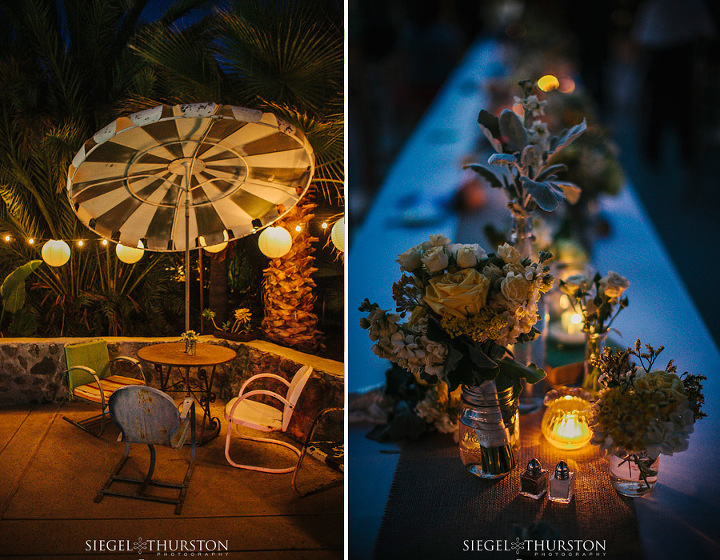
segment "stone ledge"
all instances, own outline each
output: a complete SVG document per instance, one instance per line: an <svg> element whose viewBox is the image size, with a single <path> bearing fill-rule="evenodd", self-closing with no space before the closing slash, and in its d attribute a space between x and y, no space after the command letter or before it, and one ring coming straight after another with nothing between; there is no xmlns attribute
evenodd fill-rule
<svg viewBox="0 0 720 560"><path fill-rule="evenodd" d="M344 367L342 363L293 350L265 341L236 342L203 335L200 341L229 347L237 351L237 358L217 368L213 384L213 394L225 402L237 394L243 382L255 374L268 372L278 374L289 380L301 365L311 365L314 369L314 373L302 394L289 429L290 433L301 440L307 433L314 418L319 411L328 407L342 407L344 402ZM91 337L46 339L30 338L0 338L0 406L34 403L63 402L68 396L63 345L95 339ZM111 357L122 355L135 357L139 348L150 344L178 341L178 337L131 338L126 337L102 337L108 344ZM143 362L142 366L149 385L159 387L158 375L153 366Z"/></svg>

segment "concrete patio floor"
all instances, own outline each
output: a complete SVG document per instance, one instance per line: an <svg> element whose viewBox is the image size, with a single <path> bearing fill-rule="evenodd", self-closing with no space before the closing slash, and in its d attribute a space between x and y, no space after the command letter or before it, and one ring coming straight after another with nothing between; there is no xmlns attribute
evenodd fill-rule
<svg viewBox="0 0 720 560"><path fill-rule="evenodd" d="M83 403L34 405L0 408L0 558L55 559L107 558L137 560L158 557L194 558L217 557L240 559L334 559L343 557L343 486L336 487L301 498L292 488L290 474L274 475L232 468L225 459L224 450L226 424L222 416L223 403L214 403L213 414L223 419L220 436L197 449L197 459L181 515L174 515L173 505L107 496L97 505L93 500L122 455L125 445L116 442L119 431L111 422L100 439L92 436L64 421L61 417L82 418L93 410ZM235 440L231 449L234 458L274 465L293 465L294 455L278 446L264 446ZM182 481L191 449L180 450L157 448L156 479ZM147 446L134 445L122 473L140 477L146 472L149 458ZM304 465L302 484L308 486L331 479L334 475L313 458ZM200 552L200 547L221 549L225 545L223 552ZM183 546L186 551L169 552ZM166 548L158 554L157 547Z"/></svg>

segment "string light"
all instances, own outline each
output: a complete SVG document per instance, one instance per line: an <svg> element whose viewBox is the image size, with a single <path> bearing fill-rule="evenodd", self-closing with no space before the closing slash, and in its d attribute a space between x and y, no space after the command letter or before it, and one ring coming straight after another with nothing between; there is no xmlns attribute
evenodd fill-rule
<svg viewBox="0 0 720 560"><path fill-rule="evenodd" d="M84 241L82 240L78 240L77 242L77 246L79 247L83 247L84 245Z"/></svg>
<svg viewBox="0 0 720 560"><path fill-rule="evenodd" d="M34 238L29 238L28 241L29 244L32 245L36 242L35 241Z"/></svg>
<svg viewBox="0 0 720 560"><path fill-rule="evenodd" d="M301 225L297 225L295 228L296 231L299 232L303 229L302 228Z"/></svg>
<svg viewBox="0 0 720 560"><path fill-rule="evenodd" d="M328 225L327 222L323 222L321 225L322 229L327 229Z"/></svg>
<svg viewBox="0 0 720 560"><path fill-rule="evenodd" d="M10 235L6 235L4 238L4 239L6 242L10 242L11 240L11 239Z"/></svg>
<svg viewBox="0 0 720 560"><path fill-rule="evenodd" d="M103 246L107 246L108 245L108 241L107 239L103 239L101 242L101 243Z"/></svg>

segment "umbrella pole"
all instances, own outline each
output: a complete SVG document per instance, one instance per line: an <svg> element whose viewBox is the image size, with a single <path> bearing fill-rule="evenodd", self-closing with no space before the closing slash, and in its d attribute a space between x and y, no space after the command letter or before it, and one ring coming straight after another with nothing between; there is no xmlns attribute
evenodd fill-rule
<svg viewBox="0 0 720 560"><path fill-rule="evenodd" d="M185 210L185 271L185 330L186 332L190 330L190 318L189 314L190 302L190 259L189 236L189 193L186 191Z"/></svg>

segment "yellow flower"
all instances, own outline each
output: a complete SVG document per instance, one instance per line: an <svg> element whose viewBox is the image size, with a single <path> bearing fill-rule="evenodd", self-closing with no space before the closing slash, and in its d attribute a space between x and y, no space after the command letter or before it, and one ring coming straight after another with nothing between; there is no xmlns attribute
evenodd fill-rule
<svg viewBox="0 0 720 560"><path fill-rule="evenodd" d="M251 313L249 309L245 308L240 308L235 310L234 314L235 320L241 323L245 323L251 320Z"/></svg>
<svg viewBox="0 0 720 560"><path fill-rule="evenodd" d="M485 305L490 284L490 280L471 267L453 273L449 273L430 279L423 299L430 308L441 316L449 315L457 317L465 317L477 314Z"/></svg>

